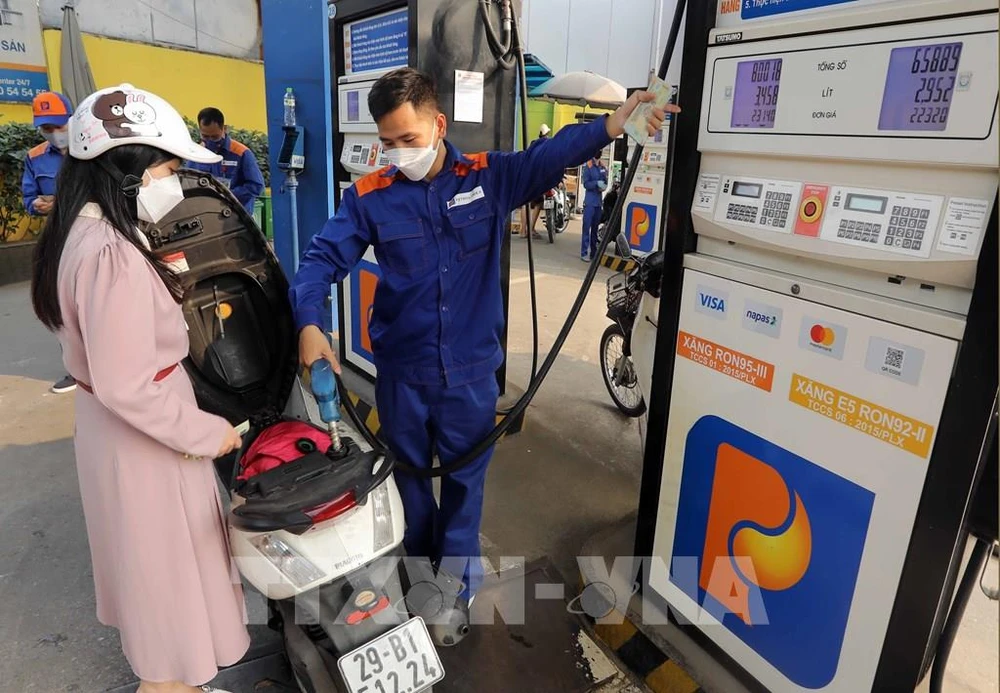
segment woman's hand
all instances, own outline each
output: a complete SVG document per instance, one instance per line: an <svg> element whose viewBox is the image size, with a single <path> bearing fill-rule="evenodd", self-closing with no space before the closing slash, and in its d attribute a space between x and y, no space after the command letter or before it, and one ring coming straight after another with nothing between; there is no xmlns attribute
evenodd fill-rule
<svg viewBox="0 0 1000 693"><path fill-rule="evenodd" d="M218 452L215 457L219 458L239 448L242 442L241 436L234 427L230 426L227 432L224 440Z"/></svg>

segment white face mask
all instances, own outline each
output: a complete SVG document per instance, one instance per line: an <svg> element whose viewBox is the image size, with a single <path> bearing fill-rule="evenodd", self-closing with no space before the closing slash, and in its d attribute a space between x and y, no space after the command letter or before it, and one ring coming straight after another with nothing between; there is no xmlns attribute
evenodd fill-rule
<svg viewBox="0 0 1000 693"><path fill-rule="evenodd" d="M149 183L139 188L137 198L137 213L139 219L155 224L165 217L171 210L183 201L184 197L182 186L179 178L175 173L161 178L152 178L147 171L144 176L149 176Z"/></svg>
<svg viewBox="0 0 1000 693"><path fill-rule="evenodd" d="M385 154L391 163L395 166L408 178L413 181L418 181L425 178L435 162L440 144L440 139L435 145L424 147L401 147L385 150ZM436 133L436 126L432 135L432 138Z"/></svg>
<svg viewBox="0 0 1000 693"><path fill-rule="evenodd" d="M56 148L60 150L64 150L68 148L69 144L69 135L68 131L54 131L49 133L41 132L43 138Z"/></svg>

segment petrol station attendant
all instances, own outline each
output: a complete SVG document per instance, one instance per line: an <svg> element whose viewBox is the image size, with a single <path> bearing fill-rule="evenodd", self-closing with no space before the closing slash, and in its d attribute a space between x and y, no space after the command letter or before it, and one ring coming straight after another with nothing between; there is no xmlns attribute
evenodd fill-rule
<svg viewBox="0 0 1000 693"><path fill-rule="evenodd" d="M581 246L581 260L591 259L595 252L598 244L598 229L601 219L603 195L608 183L608 171L601 161L601 152L597 151L583 170L582 182L586 192L584 203L584 213Z"/></svg>
<svg viewBox="0 0 1000 693"><path fill-rule="evenodd" d="M462 457L493 430L498 394L496 371L505 358L499 341L504 325L500 273L500 246L508 214L559 183L565 168L579 165L622 133L627 116L651 95L638 91L613 114L587 124L564 127L554 137L533 143L525 152L464 153L446 139L448 123L440 108L433 78L411 67L390 72L374 84L367 101L391 165L364 177L346 190L336 215L312 239L303 256L290 293L300 337L300 361L307 366L324 357L340 369L321 324L330 284L345 279L371 245L382 273L375 295L370 334L377 371L376 398L384 435L392 452L411 466L430 468L435 452L443 466ZM486 470L492 449L467 466L441 479L440 506L435 503L431 480L396 473L406 515L404 545L409 555L427 557L464 579L464 597L470 601L482 578L479 536ZM650 134L658 131L665 113L654 108L647 123Z"/></svg>

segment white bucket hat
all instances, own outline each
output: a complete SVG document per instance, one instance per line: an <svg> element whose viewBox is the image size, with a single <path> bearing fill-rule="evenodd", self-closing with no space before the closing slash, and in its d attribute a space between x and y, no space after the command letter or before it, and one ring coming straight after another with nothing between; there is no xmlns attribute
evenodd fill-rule
<svg viewBox="0 0 1000 693"><path fill-rule="evenodd" d="M202 163L215 163L223 158L192 141L187 127L179 113L166 101L152 93L125 83L115 87L100 90L89 96L79 105L69 123L70 146L69 153L73 158L84 160L94 159L112 148L129 144L143 144L161 149L182 159Z"/></svg>

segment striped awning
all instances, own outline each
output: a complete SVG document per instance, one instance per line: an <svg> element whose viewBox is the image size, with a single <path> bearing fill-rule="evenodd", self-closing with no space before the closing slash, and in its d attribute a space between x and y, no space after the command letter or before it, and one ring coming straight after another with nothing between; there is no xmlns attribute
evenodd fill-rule
<svg viewBox="0 0 1000 693"><path fill-rule="evenodd" d="M554 73L542 62L533 54L527 53L524 55L527 86L529 96L538 87L553 77Z"/></svg>

